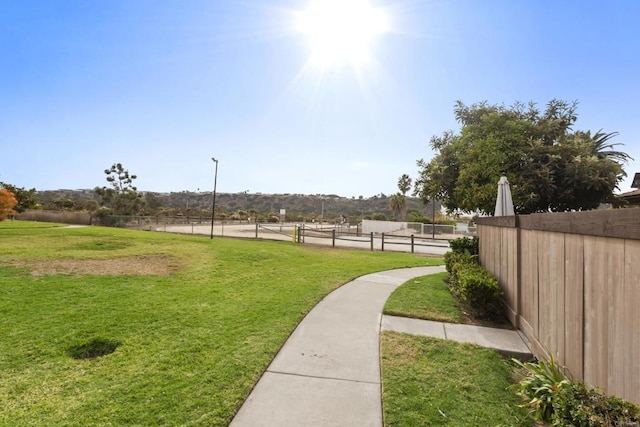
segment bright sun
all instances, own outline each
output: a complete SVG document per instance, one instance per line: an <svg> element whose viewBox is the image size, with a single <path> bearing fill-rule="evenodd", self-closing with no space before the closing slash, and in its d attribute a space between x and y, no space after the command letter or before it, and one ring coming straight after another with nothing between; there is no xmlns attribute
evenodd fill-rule
<svg viewBox="0 0 640 427"><path fill-rule="evenodd" d="M359 64L368 60L372 43L377 35L384 33L389 29L386 17L381 9L372 7L367 0L313 0L307 10L297 13L297 28L309 38L312 46L312 60L325 66L343 63Z"/></svg>

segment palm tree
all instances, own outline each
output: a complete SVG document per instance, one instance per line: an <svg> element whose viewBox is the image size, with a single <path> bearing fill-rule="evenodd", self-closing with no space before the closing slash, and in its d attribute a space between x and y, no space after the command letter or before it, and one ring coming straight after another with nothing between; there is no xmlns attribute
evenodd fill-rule
<svg viewBox="0 0 640 427"><path fill-rule="evenodd" d="M404 196L406 196L406 193L411 189L412 179L406 174L404 174L399 178L398 183L398 187L400 191L400 193Z"/></svg>
<svg viewBox="0 0 640 427"><path fill-rule="evenodd" d="M585 132L585 136L592 142L592 154L601 159L607 158L617 162L618 163L626 163L630 160L634 160L627 153L620 151L614 150L614 146L624 145L620 143L611 143L608 141L619 134L616 132L604 133L601 129L592 136L590 135L590 131Z"/></svg>
<svg viewBox="0 0 640 427"><path fill-rule="evenodd" d="M407 209L406 194L411 188L412 180L407 174L403 174L398 180L398 187L400 192L392 196L389 201L391 209L393 213L396 220L406 220L406 215Z"/></svg>
<svg viewBox="0 0 640 427"><path fill-rule="evenodd" d="M397 221L403 219L402 215L406 208L406 197L399 193L398 193L391 196L389 200L389 204L394 216Z"/></svg>

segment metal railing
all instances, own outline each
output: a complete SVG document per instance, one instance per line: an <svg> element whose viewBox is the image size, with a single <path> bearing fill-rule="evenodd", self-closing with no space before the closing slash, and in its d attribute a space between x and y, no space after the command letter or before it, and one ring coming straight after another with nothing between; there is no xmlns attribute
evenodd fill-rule
<svg viewBox="0 0 640 427"><path fill-rule="evenodd" d="M288 241L300 244L314 244L335 247L348 247L376 251L385 251L424 252L423 248L448 247L448 241L463 235L472 235L476 229L469 227L461 231L450 225L437 225L417 223L408 223L406 228L398 232L371 233L363 233L361 225L342 224L250 222L246 220L219 220L213 226L213 236ZM208 235L212 228L211 219L206 217L174 216L109 216L100 218L99 225L196 235Z"/></svg>

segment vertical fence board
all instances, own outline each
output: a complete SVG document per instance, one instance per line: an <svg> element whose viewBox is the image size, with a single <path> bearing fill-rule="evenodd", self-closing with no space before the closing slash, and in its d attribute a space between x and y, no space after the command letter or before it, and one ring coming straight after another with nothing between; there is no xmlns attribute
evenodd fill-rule
<svg viewBox="0 0 640 427"><path fill-rule="evenodd" d="M547 350L551 350L551 328L552 324L551 313L551 304L548 303L552 298L551 285L550 261L551 255L549 248L551 240L551 233L547 232L538 232L537 234L539 279L538 286L538 300L546 303L538 303L538 321L537 336L539 341ZM547 248L547 250L539 250L543 248Z"/></svg>
<svg viewBox="0 0 640 427"><path fill-rule="evenodd" d="M566 360L564 332L566 320L565 303L566 282L565 267L565 235L561 233L551 233L548 251L550 258L549 264L550 270L549 278L550 282L550 298L547 303L550 307L550 311L551 317L550 322L551 338L549 350L562 364Z"/></svg>
<svg viewBox="0 0 640 427"><path fill-rule="evenodd" d="M611 390L618 389L622 392L622 386L628 379L624 372L619 372L615 369L614 358L628 350L624 348L615 349L615 340L616 330L620 331L624 331L625 325L629 325L629 319L625 317L620 318L622 301L616 301L617 295L621 289L625 288L625 257L627 241L621 239L609 238L605 240L609 243L601 252L605 251L608 259L607 265L607 269L604 273L607 280L607 298L608 302L607 313L607 317L608 323L604 325L607 329L607 365L599 369L607 369L607 382L601 386L611 393L619 394ZM633 302L636 306L640 303L640 299ZM632 315L638 316L635 308ZM635 383L640 385L640 380ZM635 401L640 403L640 398ZM639 328L635 328L636 334Z"/></svg>
<svg viewBox="0 0 640 427"><path fill-rule="evenodd" d="M584 282L585 302L584 350L585 354L584 375L585 381L605 389L609 389L609 369L611 353L610 342L610 329L614 329L613 320L614 313L610 313L610 307L614 305L613 291L623 285L624 255L624 242L619 239L610 239L601 237L589 236L585 238L585 278Z"/></svg>
<svg viewBox="0 0 640 427"><path fill-rule="evenodd" d="M584 260L585 264L584 291L584 323L584 349L585 353L584 368L584 380L602 387L607 385L606 371L598 368L601 363L608 367L608 343L604 328L599 327L600 322L607 326L608 320L608 312L606 308L609 303L606 290L607 284L606 272L607 266L607 254L602 250L606 248L606 243L602 242L594 236L585 236L584 241Z"/></svg>
<svg viewBox="0 0 640 427"><path fill-rule="evenodd" d="M623 293L624 303L621 308L622 316L619 326L621 339L623 339L623 344L620 370L626 373L623 390L621 397L636 402L640 402L640 304L640 240L626 240L625 245L625 267Z"/></svg>
<svg viewBox="0 0 640 427"><path fill-rule="evenodd" d="M510 267L509 262L509 255L511 249L509 243L509 235L512 229L508 228L500 228L501 240L501 248L500 271L500 283L502 283L506 294L510 296L511 293L509 287L508 280Z"/></svg>
<svg viewBox="0 0 640 427"><path fill-rule="evenodd" d="M477 236L479 240L479 260L482 266L487 266L487 256L488 252L486 247L486 243L488 230L493 227L485 226L487 227L478 227L477 232Z"/></svg>
<svg viewBox="0 0 640 427"><path fill-rule="evenodd" d="M496 274L500 274L497 270L498 266L496 261L499 260L500 255L499 250L499 234L500 230L496 227L491 229L490 255L490 260L491 270Z"/></svg>
<svg viewBox="0 0 640 427"><path fill-rule="evenodd" d="M583 380L583 324L584 292L583 288L584 270L584 236L566 234L565 241L566 247L565 254L565 281L566 285L565 292L565 361L564 365L568 368L575 378Z"/></svg>
<svg viewBox="0 0 640 427"><path fill-rule="evenodd" d="M509 289L509 298L508 303L512 310L512 322L517 328L518 326L517 320L515 316L520 310L518 302L519 298L519 284L518 273L519 269L518 256L518 228L514 228L510 230L509 241L509 263L510 267L507 278Z"/></svg>
<svg viewBox="0 0 640 427"><path fill-rule="evenodd" d="M518 283L516 274L517 270L517 242L515 238L517 234L517 229L514 228L504 229L505 236L504 240L506 248L506 253L504 257L506 270L503 276L503 288L505 291L505 298L508 306L511 307L510 320L515 324L515 319L514 315L517 310L517 289Z"/></svg>
<svg viewBox="0 0 640 427"><path fill-rule="evenodd" d="M522 230L522 259L521 264L523 268L522 293L522 316L525 321L525 326L530 330L522 329L530 339L537 335L537 321L538 283L537 238L534 231Z"/></svg>

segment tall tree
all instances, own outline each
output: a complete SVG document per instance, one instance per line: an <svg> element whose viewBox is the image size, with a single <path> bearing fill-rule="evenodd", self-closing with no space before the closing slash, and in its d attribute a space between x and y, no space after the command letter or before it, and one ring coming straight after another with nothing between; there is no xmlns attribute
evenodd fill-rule
<svg viewBox="0 0 640 427"><path fill-rule="evenodd" d="M13 185L8 183L0 182L0 188L4 188L13 194L17 201L15 209L18 213L21 213L28 209L36 209L40 207L37 195L37 192L35 188L27 189Z"/></svg>
<svg viewBox="0 0 640 427"><path fill-rule="evenodd" d="M1 188L0 191L0 221L4 220L10 215L14 215L18 212L14 209L18 202L12 192L5 188Z"/></svg>
<svg viewBox="0 0 640 427"><path fill-rule="evenodd" d="M449 132L432 138L430 144L436 155L430 162L418 161L420 174L416 182L416 193L426 200L437 196L449 209L478 210L487 213L493 212L497 195L496 184L501 174L506 174L510 182L516 213L593 209L601 203L616 201L613 192L625 175L623 165L630 157L625 153L613 150L614 145L609 140L617 134L573 130L577 117L577 104L553 99L542 112L533 104L517 103L510 108L483 103L467 106L458 101L453 112L461 128L459 133Z"/></svg>
<svg viewBox="0 0 640 427"><path fill-rule="evenodd" d="M137 188L133 183L137 176L128 172L120 162L112 165L110 169L105 169L104 173L107 175L106 179L110 186L97 187L93 190L101 197L101 205L110 208L114 214L121 215L135 215L140 213L145 205L145 201L140 193L138 193Z"/></svg>
<svg viewBox="0 0 640 427"><path fill-rule="evenodd" d="M407 174L403 174L398 180L397 184L400 191L394 195L390 197L389 202L390 207L393 213L396 220L401 221L406 220L407 208L406 194L411 188L412 180Z"/></svg>

